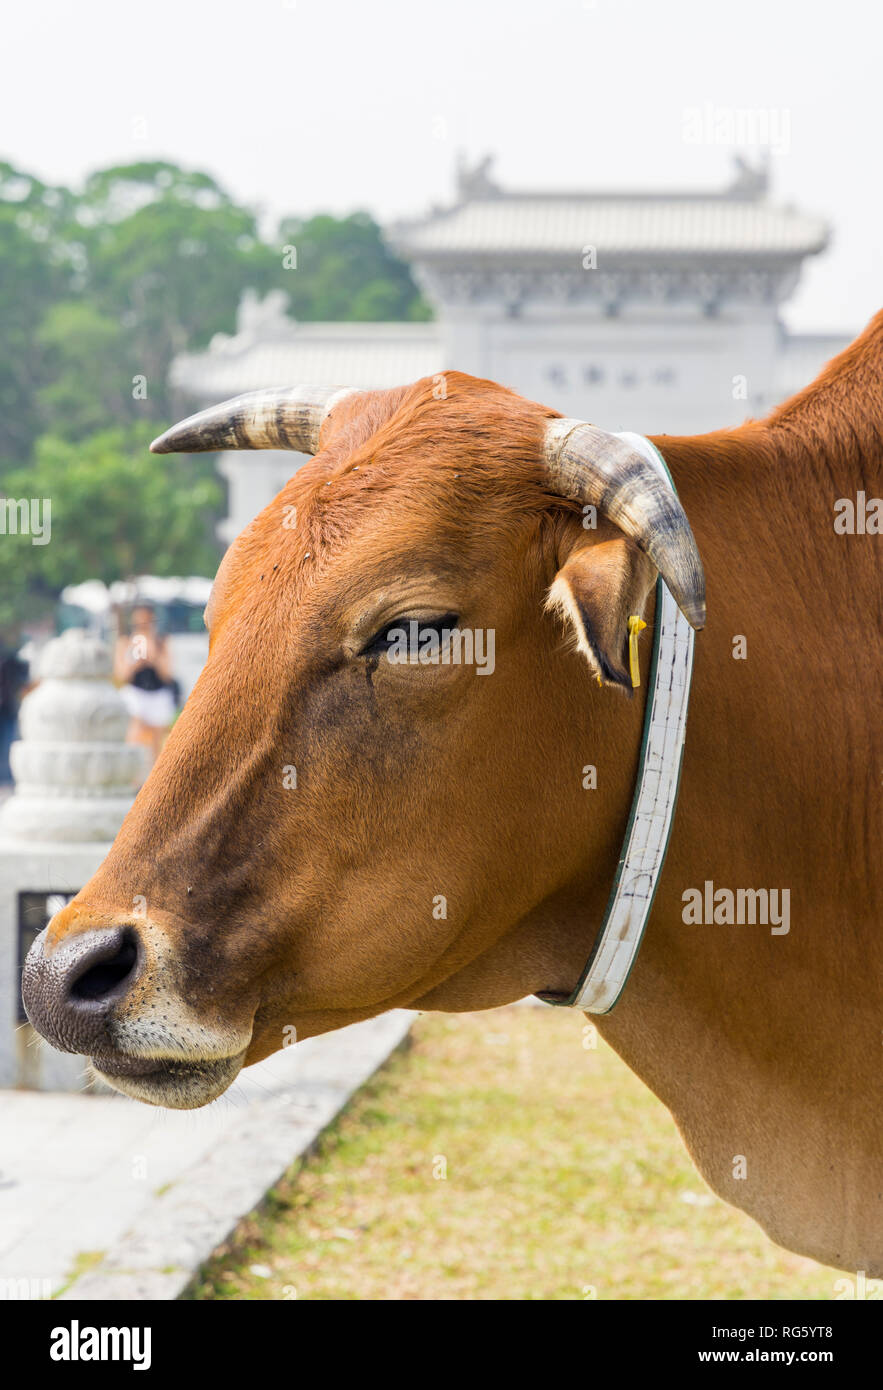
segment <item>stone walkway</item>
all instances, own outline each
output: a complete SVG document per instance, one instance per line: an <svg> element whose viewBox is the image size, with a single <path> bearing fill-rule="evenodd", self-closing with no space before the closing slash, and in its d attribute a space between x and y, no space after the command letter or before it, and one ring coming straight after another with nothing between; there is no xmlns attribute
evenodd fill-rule
<svg viewBox="0 0 883 1390"><path fill-rule="evenodd" d="M352 1095L406 1037L415 1014L397 1011L288 1048L244 1072L228 1093L203 1110L180 1112L154 1109L119 1096L0 1091L0 1297L61 1295L71 1299L173 1299L184 1289L195 1271L333 1119Z"/></svg>

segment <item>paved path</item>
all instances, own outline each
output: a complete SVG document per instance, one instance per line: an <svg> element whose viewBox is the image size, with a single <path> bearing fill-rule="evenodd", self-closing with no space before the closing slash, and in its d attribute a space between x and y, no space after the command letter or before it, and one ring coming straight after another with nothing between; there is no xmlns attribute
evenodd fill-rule
<svg viewBox="0 0 883 1390"><path fill-rule="evenodd" d="M195 1271L331 1121L353 1093L404 1039L415 1015L398 1011L288 1048L242 1073L230 1092L203 1110L182 1112L155 1109L118 1096L0 1091L0 1298L57 1294L79 1272L63 1298L176 1298ZM100 1262L87 1269L86 1256L103 1253Z"/></svg>

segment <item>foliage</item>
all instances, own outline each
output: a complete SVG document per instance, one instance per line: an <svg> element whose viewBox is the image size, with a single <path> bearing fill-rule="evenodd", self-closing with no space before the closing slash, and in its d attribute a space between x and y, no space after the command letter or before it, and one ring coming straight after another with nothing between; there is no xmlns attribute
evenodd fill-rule
<svg viewBox="0 0 883 1390"><path fill-rule="evenodd" d="M72 440L82 439L115 423L127 424L132 412L132 385L135 363L130 342L118 321L90 300L60 300L50 307L37 334L47 381L36 392L40 418L46 421L55 436Z"/></svg>
<svg viewBox="0 0 883 1390"><path fill-rule="evenodd" d="M285 220L279 230L283 248L292 247L297 255L297 270L278 281L289 293L292 312L297 319L366 321L421 320L431 316L427 303L416 293L408 266L387 249L376 223L367 213L358 212L340 220L323 214L303 221Z"/></svg>
<svg viewBox="0 0 883 1390"><path fill-rule="evenodd" d="M144 161L95 171L80 190L50 186L10 164L0 162L0 490L9 497L52 497L53 536L50 546L31 546L28 538L0 535L0 610L4 624L44 607L65 584L93 577L117 579L145 569L158 574L214 572L219 552L209 530L220 506L210 460L161 462L147 456L145 445L181 407L169 397L169 368L177 353L206 346L215 333L235 331L237 307L245 290L285 289L293 316L305 319L417 319L429 316L407 268L386 248L377 225L366 213L285 220L274 237L262 232L254 211L238 205L211 176L163 161Z"/></svg>
<svg viewBox="0 0 883 1390"><path fill-rule="evenodd" d="M161 576L213 572L218 561L211 528L220 511L222 491L206 456L183 461L175 456L153 456L147 447L155 427L145 423L98 432L76 443L54 435L40 436L31 465L6 472L2 490L11 498L50 499L51 541L36 545L29 534L8 534L0 537L0 628L10 623L15 615L33 617L44 611L66 584L89 577L109 582L147 572Z"/></svg>
<svg viewBox="0 0 883 1390"><path fill-rule="evenodd" d="M57 204L48 189L6 164L0 164L0 322L3 330L0 342L0 458L26 457L40 424L34 384L40 376L40 348L34 330L54 302L68 291L73 273L57 234Z"/></svg>

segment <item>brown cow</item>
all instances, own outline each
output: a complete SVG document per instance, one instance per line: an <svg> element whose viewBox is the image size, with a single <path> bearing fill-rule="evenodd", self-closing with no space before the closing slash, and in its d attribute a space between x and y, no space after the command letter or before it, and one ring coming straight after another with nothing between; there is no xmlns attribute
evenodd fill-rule
<svg viewBox="0 0 883 1390"><path fill-rule="evenodd" d="M581 972L608 898L633 791L646 687L626 699L626 617L642 612L652 626L657 568L696 627L702 624L701 572L685 520L664 506L636 464L594 430L543 457L553 413L489 383L452 373L402 390L298 399L277 392L207 412L160 441L159 448L300 447L321 448L225 554L205 617L212 636L208 664L104 864L33 949L23 985L31 1020L55 1046L92 1053L100 1072L128 1095L185 1108L212 1100L244 1066L278 1050L292 1026L302 1039L399 1006L449 1011L489 1008L537 991L566 996ZM818 380L763 421L697 438L658 438L709 574L712 623L697 643L687 747L672 843L645 941L624 995L599 1030L672 1111L703 1177L785 1246L838 1266L883 1275L883 1183L880 1092L883 984L881 901L880 539L870 524L840 535L834 517L883 493L883 314ZM475 665L391 661L392 630L404 620L495 633L494 678L481 680ZM706 887L790 892L789 929L689 918L684 903ZM562 492L598 503L597 530ZM565 629L546 597L563 575ZM583 788L584 765L597 766L597 790Z"/></svg>

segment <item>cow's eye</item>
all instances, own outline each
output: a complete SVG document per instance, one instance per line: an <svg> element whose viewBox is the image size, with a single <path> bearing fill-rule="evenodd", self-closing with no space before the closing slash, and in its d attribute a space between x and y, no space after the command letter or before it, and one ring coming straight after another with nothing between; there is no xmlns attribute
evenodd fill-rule
<svg viewBox="0 0 883 1390"><path fill-rule="evenodd" d="M433 639L440 644L446 640L446 635L457 626L458 614L451 612L437 618L433 617L418 618L410 615L404 615L384 624L362 649L360 655L379 655L385 652L394 652L406 660L412 653L415 661L422 645L425 651L427 645L432 645Z"/></svg>

